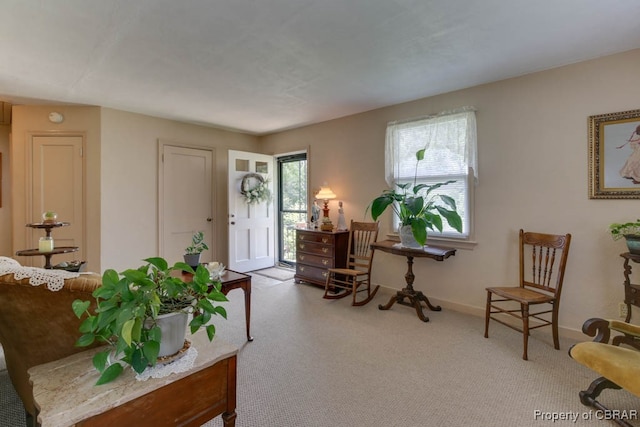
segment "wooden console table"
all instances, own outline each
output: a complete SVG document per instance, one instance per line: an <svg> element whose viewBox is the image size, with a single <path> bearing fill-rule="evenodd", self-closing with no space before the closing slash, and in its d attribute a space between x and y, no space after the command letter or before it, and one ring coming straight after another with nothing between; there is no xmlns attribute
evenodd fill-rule
<svg viewBox="0 0 640 427"><path fill-rule="evenodd" d="M424 322L428 322L429 318L424 315L421 301L424 301L429 309L433 311L441 311L442 307L432 305L427 297L420 291L416 291L412 288L415 277L412 270L413 262L413 257L424 257L433 259L437 261L442 261L456 253L455 249L442 248L433 246L425 246L421 249L414 249L401 246L399 242L387 240L370 244L372 250L378 250L396 255L405 256L407 260L408 269L405 275L406 287L396 293L385 306L381 304L377 307L381 310L388 310L396 303L403 305L414 307L419 318ZM405 302L405 297L410 302Z"/></svg>
<svg viewBox="0 0 640 427"><path fill-rule="evenodd" d="M216 337L213 342L209 342L205 331L200 331L193 335L187 335L198 354L193 367L186 372L172 374L163 378L150 378L145 381L137 381L133 369L126 369L122 376L110 383L95 387L99 374L92 365L92 356L103 347L81 352L60 360L33 367L28 371L38 412L37 420L42 427L53 426L200 426L222 413L224 427L235 427L236 411L236 369L238 349Z"/></svg>

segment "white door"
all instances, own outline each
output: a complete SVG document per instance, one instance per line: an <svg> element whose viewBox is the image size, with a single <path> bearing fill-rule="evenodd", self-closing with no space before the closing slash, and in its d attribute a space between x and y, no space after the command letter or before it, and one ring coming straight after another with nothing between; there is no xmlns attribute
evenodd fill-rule
<svg viewBox="0 0 640 427"><path fill-rule="evenodd" d="M214 248L212 244L214 235L212 178L213 158L213 150L181 147L168 144L160 143L159 190L159 225L160 231L159 254L172 264L178 261L183 261L184 249L190 245L193 233L197 231L203 231L209 250L202 253L200 262L208 262L215 258Z"/></svg>
<svg viewBox="0 0 640 427"><path fill-rule="evenodd" d="M254 174L260 175L273 195L273 176L274 160L272 156L253 153L229 150L228 167L229 249L229 268L239 272L245 272L274 266L275 260L275 240L274 196L271 200L252 204L248 204L241 192L242 183L245 178L246 189L254 188L261 180L256 178Z"/></svg>
<svg viewBox="0 0 640 427"><path fill-rule="evenodd" d="M32 159L31 164L31 175L32 183L31 218L26 222L42 222L42 212L49 211L56 211L58 220L62 222L69 222L70 226L53 229L51 234L55 247L70 246L75 246L79 248L77 252L55 255L50 262L54 265L63 261L78 260L85 260L84 225L84 214L83 184L84 180L83 153L83 136L77 135L42 136L33 135L31 142ZM30 248L38 248L38 239L46 234L42 230L27 228L29 234ZM42 257L32 257L31 261L24 258L19 260L24 265L33 265L41 267L45 261Z"/></svg>

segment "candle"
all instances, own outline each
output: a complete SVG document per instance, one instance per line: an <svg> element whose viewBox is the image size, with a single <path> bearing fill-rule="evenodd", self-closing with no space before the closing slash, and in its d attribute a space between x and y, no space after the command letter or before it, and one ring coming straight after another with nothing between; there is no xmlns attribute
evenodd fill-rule
<svg viewBox="0 0 640 427"><path fill-rule="evenodd" d="M53 251L54 247L54 242L53 238L49 237L41 237L39 240L39 251L42 252L49 252Z"/></svg>

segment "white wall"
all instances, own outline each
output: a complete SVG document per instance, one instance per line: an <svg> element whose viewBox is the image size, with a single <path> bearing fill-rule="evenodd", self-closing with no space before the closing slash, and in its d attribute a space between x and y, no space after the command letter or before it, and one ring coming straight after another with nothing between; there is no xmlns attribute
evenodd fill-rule
<svg viewBox="0 0 640 427"><path fill-rule="evenodd" d="M216 211L214 217L216 232L213 244L216 258L226 263L227 255L227 153L229 148L248 151L258 151L257 139L253 136L167 120L104 108L101 117L101 198L102 202L101 221L101 269L113 268L118 271L142 265L141 260L158 253L158 139L196 147L213 147L215 151L215 191Z"/></svg>
<svg viewBox="0 0 640 427"><path fill-rule="evenodd" d="M437 96L268 136L261 139L265 152L283 152L303 144L310 146L310 180L312 188L316 188L324 181L329 181L332 189L344 201L347 220L364 218L365 207L384 189L384 130L387 122L425 115L466 105L477 107L479 158L479 182L476 195L476 247L472 250L458 250L457 255L441 263L424 259L415 261L416 282L414 286L445 306L483 315L487 286L508 285L517 279L517 235L519 228L552 233L572 233L573 237L560 312L560 322L566 334L581 335L578 331L586 318L593 317L618 317L618 303L624 299L621 252L627 251L623 243L612 241L606 229L609 223L640 218L640 200L589 200L588 195L588 145L587 120L590 115L639 109L640 86L637 82L637 71L640 67L640 49L625 53ZM374 257L373 281L389 287L398 288L404 284L405 259L380 252ZM387 213L382 220L382 236L391 229L391 217ZM332 216L337 214L337 207L332 205Z"/></svg>

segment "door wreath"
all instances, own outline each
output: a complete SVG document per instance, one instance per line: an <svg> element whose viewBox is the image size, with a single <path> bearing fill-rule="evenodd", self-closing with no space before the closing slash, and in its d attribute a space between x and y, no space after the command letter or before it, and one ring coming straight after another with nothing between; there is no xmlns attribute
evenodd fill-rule
<svg viewBox="0 0 640 427"><path fill-rule="evenodd" d="M244 176L241 183L241 187L240 191L244 198L246 203L250 205L253 204L258 204L262 202L271 202L271 191L268 186L269 180L264 178L263 176L257 173L249 173Z"/></svg>

